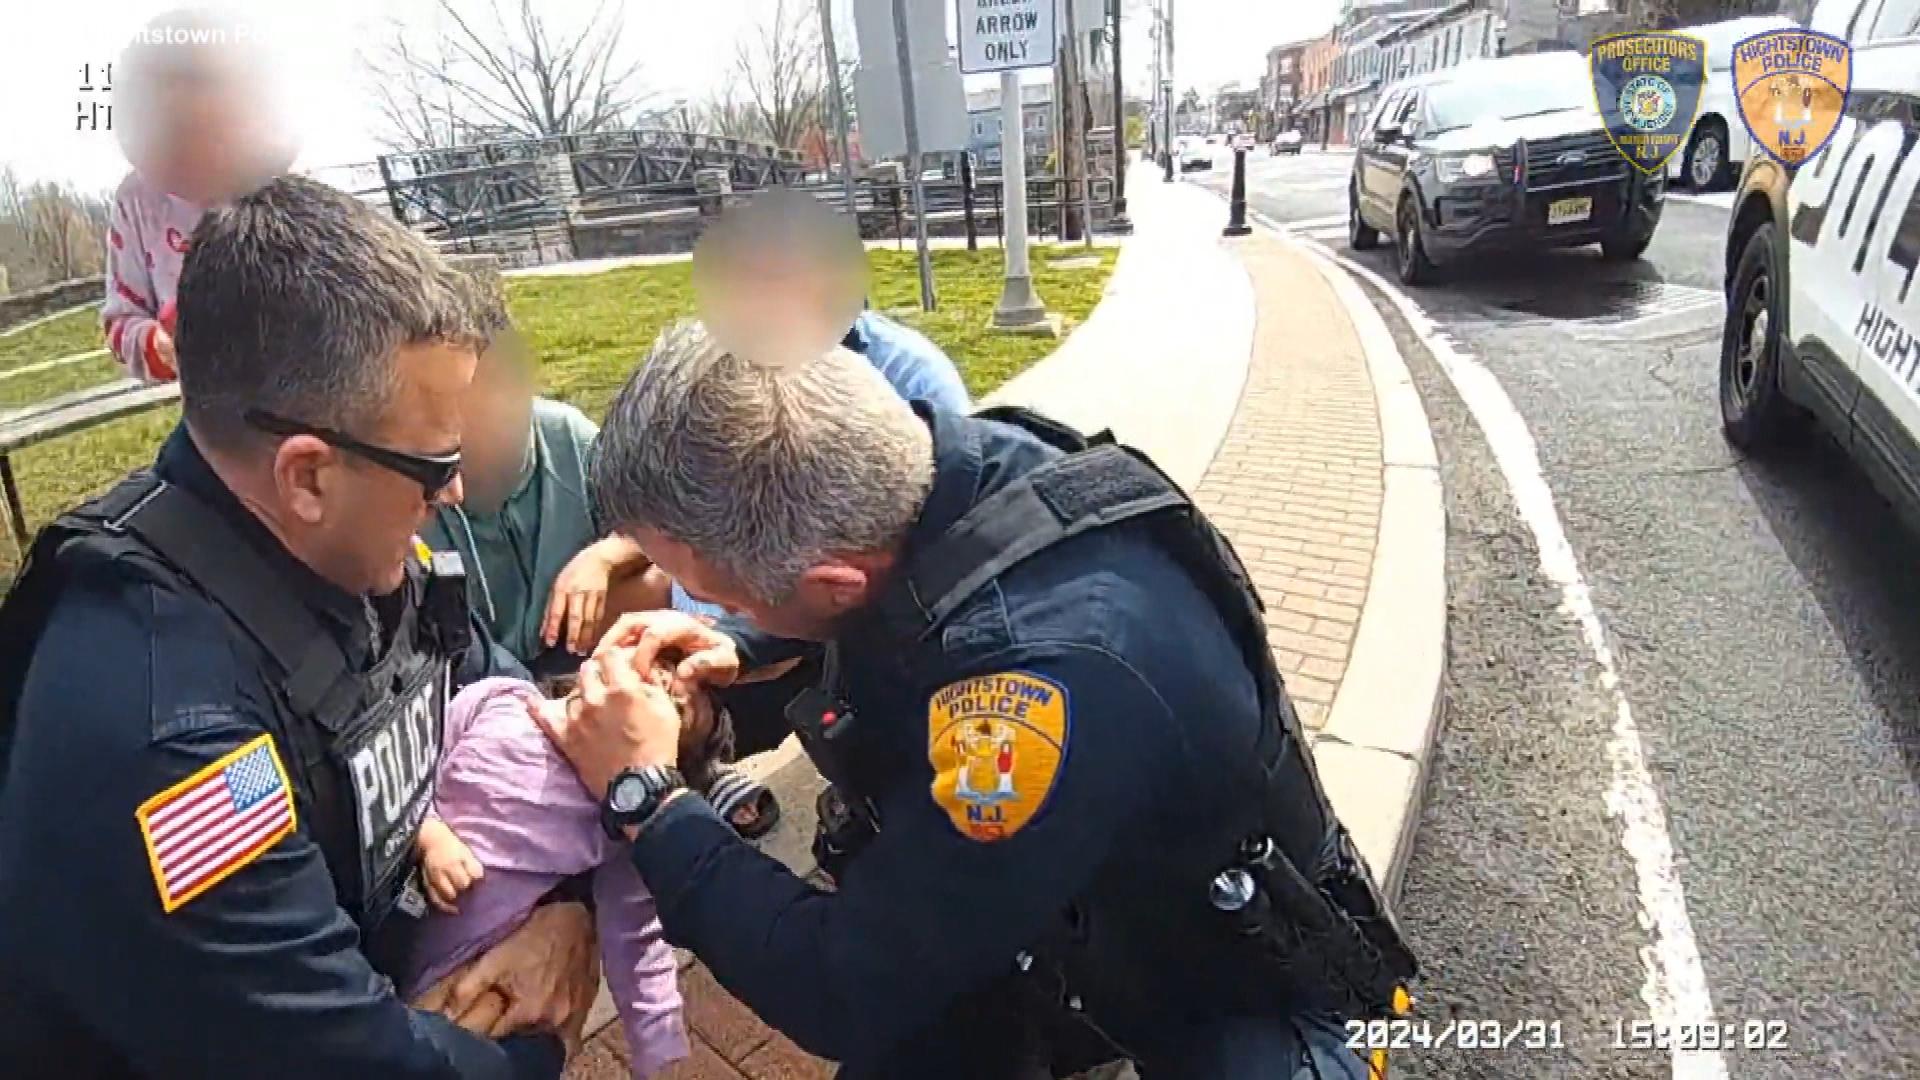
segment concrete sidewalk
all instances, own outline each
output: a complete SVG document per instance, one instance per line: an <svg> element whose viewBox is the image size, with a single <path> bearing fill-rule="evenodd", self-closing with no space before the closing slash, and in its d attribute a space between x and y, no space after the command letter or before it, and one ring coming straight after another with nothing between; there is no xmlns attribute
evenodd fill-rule
<svg viewBox="0 0 1920 1080"><path fill-rule="evenodd" d="M1380 318L1345 274L1288 241L1265 233L1223 242L1224 203L1195 184L1161 182L1159 171L1142 164L1128 178L1135 233L1124 245L1106 297L1085 324L1052 356L991 395L990 402L1027 404L1089 432L1105 427L1156 458L1230 536L1266 599L1274 651L1314 742L1323 781L1376 873L1393 887L1402 869L1436 720L1445 620L1443 520L1433 446L1418 396ZM832 1070L765 1027L695 962L682 973L695 1056L667 1073L674 1078L828 1077ZM762 847L800 872L808 871L813 799L822 782L790 742L746 764L780 795L784 820ZM600 1031L567 1073L578 1080L625 1076L619 1028L603 1008Z"/></svg>

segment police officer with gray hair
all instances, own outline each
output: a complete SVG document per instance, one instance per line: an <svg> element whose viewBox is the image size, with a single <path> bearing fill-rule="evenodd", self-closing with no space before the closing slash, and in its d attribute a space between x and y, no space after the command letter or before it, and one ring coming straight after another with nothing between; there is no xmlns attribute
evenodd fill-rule
<svg viewBox="0 0 1920 1080"><path fill-rule="evenodd" d="M610 408L591 475L604 514L689 592L732 613L712 626L673 611L634 614L612 629L582 674L583 707L549 727L656 896L668 938L698 954L727 989L806 1050L843 1063L842 1077L1046 1077L1130 1058L1146 1077L1362 1078L1368 1064L1346 1046L1345 1022L1390 1014L1416 968L1361 858L1329 807L1269 649L1260 600L1227 542L1174 484L1140 454L1014 409L967 417L899 399L864 360L839 347L775 363L737 355L696 322L668 330ZM742 842L677 775L677 712L643 674L663 653L679 657L677 677L714 684L803 656L820 674L775 717L734 715L739 735L762 746L792 730L831 785L816 851L833 881L806 881Z"/></svg>
<svg viewBox="0 0 1920 1080"><path fill-rule="evenodd" d="M412 842L430 803L447 695L498 659L466 610L458 563L427 559L414 535L435 505L460 499L460 406L479 348L461 283L420 240L350 196L305 179L285 178L210 214L196 229L179 288L177 341L184 418L154 462L41 532L0 616L0 1074L14 1076L506 1078L557 1076L565 1030L577 1031L597 985L589 915L580 903L553 902L426 1000L460 1021L397 999L392 982L422 914Z"/></svg>

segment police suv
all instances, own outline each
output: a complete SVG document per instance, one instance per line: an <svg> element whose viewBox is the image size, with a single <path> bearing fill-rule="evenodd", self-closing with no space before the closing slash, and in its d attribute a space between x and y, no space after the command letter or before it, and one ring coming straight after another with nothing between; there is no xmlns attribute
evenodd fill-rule
<svg viewBox="0 0 1920 1080"><path fill-rule="evenodd" d="M1735 198L1726 247L1727 310L1721 353L1719 396L1726 438L1739 449L1759 453L1774 449L1809 416L1829 430L1909 519L1920 524L1920 266L1920 0L1821 0L1808 27L1852 42L1852 89L1841 121L1830 142L1794 172L1757 150L1746 167Z"/></svg>

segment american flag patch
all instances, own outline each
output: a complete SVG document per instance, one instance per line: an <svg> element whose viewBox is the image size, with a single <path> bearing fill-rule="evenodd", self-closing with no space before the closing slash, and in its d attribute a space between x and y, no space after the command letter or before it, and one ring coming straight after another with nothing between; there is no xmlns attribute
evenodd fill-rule
<svg viewBox="0 0 1920 1080"><path fill-rule="evenodd" d="M289 780L270 736L263 734L146 802L136 811L163 909L169 914L241 868L295 828L295 813Z"/></svg>

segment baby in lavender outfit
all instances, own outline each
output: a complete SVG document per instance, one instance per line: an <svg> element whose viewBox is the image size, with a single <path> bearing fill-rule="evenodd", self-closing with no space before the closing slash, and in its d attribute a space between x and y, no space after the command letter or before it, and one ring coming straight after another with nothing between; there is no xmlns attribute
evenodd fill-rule
<svg viewBox="0 0 1920 1080"><path fill-rule="evenodd" d="M523 923L537 902L561 880L591 870L598 933L605 975L624 1027L635 1080L643 1080L689 1054L673 950L663 936L654 901L626 854L602 830L597 802L535 722L535 711L568 709L570 698L545 698L531 682L490 677L457 694L446 710L444 750L437 776L434 811L420 829L416 849L435 914L424 921L404 993L410 999L508 935ZM682 754L694 762L689 780L704 767L699 762L723 752L731 730L709 697L697 691L680 700L685 738L701 740L713 753Z"/></svg>

